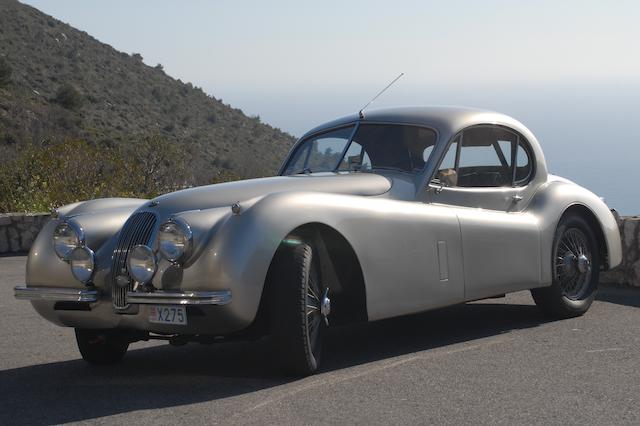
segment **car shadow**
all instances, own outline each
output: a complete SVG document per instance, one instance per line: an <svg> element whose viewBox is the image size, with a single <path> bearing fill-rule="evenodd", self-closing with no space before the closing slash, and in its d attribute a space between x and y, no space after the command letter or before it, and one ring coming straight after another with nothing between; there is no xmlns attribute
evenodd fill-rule
<svg viewBox="0 0 640 426"><path fill-rule="evenodd" d="M596 300L607 302L615 304L633 307L640 307L640 288L608 286L608 285L599 287L596 297Z"/></svg>
<svg viewBox="0 0 640 426"><path fill-rule="evenodd" d="M137 349L134 344L123 362L116 366L98 368L89 366L79 359L24 367L0 371L0 396L3 408L0 412L0 424L28 423L33 424L47 424L86 420L139 410L177 406L220 399L279 386L298 379L284 377L273 365L272 352L268 338L255 342L240 342L220 343L213 346L190 344L184 347L156 346ZM365 324L358 324L330 329L326 337L325 356L320 374L370 362L501 334L512 330L534 327L548 321L534 306L482 302L462 305L415 315Z"/></svg>

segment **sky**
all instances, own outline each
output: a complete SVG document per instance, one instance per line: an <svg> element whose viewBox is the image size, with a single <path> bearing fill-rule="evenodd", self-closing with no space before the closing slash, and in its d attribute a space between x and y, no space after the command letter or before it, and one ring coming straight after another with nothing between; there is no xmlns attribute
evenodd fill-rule
<svg viewBox="0 0 640 426"><path fill-rule="evenodd" d="M25 2L124 52L141 54L148 65L162 64L168 75L190 82L229 104L297 136L320 123L355 112L402 71L406 74L371 107L403 105L465 105L496 110L517 118L530 128L541 142L551 172L567 177L603 196L608 204L624 214L640 214L640 137L633 126L640 117L640 1L498 1L332 1L223 1L111 0L107 2L80 0L29 0Z"/></svg>

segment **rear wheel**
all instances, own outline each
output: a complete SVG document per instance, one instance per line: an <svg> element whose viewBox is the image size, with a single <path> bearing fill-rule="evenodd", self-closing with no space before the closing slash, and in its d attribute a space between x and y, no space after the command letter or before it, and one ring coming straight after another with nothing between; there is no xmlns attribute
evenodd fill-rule
<svg viewBox="0 0 640 426"><path fill-rule="evenodd" d="M554 239L552 253L552 286L544 288L532 289L531 292L535 302L542 310L556 317L565 318L582 315L587 311L595 298L599 277L599 271L600 261L597 240L593 231L587 222L580 216L573 215L563 218L558 226Z"/></svg>
<svg viewBox="0 0 640 426"><path fill-rule="evenodd" d="M322 353L322 336L326 326L325 319L330 309L330 302L328 296L328 289L322 287L318 259L310 245L300 242L294 242L279 248L270 271L268 286L270 290L270 309L272 333L277 349L277 357L286 371L295 375L310 375L318 369Z"/></svg>
<svg viewBox="0 0 640 426"><path fill-rule="evenodd" d="M121 330L102 330L80 329L75 330L77 344L83 359L91 364L100 365L114 364L120 362L123 358L128 348L130 342L126 333Z"/></svg>

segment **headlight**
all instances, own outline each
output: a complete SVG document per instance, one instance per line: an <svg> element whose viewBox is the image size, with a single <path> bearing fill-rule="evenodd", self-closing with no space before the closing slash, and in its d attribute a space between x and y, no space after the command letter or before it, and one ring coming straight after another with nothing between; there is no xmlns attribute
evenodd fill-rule
<svg viewBox="0 0 640 426"><path fill-rule="evenodd" d="M156 261L154 253L149 247L142 245L136 245L129 253L127 261L128 265L128 271L130 275L136 282L145 284L151 281L156 271Z"/></svg>
<svg viewBox="0 0 640 426"><path fill-rule="evenodd" d="M83 245L84 243L84 236L81 228L73 219L59 224L55 229L53 236L54 249L59 258L66 260L74 249Z"/></svg>
<svg viewBox="0 0 640 426"><path fill-rule="evenodd" d="M93 251L87 247L75 247L69 254L67 259L71 267L72 273L76 279L85 284L91 280L95 266L95 257Z"/></svg>
<svg viewBox="0 0 640 426"><path fill-rule="evenodd" d="M172 262L177 262L185 259L188 255L191 249L192 241L192 233L190 227L184 220L178 218L165 223L160 226L158 236L159 250L163 257Z"/></svg>

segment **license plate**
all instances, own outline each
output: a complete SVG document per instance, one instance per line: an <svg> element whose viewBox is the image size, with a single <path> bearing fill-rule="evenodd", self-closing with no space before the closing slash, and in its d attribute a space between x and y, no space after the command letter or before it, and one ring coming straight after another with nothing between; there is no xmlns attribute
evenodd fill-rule
<svg viewBox="0 0 640 426"><path fill-rule="evenodd" d="M187 325L187 318L185 306L151 305L149 312L149 322L156 323L178 325Z"/></svg>

